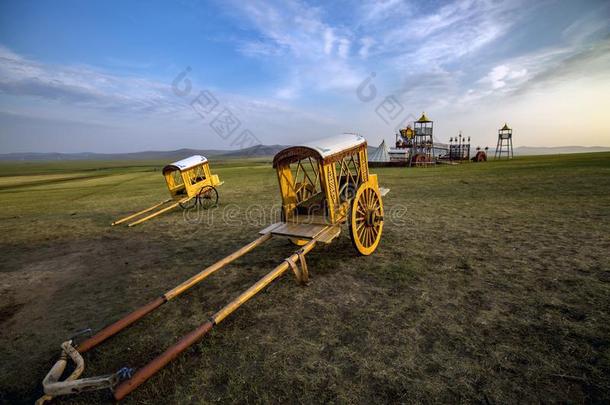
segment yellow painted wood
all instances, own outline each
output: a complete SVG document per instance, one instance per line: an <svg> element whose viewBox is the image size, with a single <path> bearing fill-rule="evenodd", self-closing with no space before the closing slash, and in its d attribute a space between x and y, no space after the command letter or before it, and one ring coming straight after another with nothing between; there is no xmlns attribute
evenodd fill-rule
<svg viewBox="0 0 610 405"><path fill-rule="evenodd" d="M324 231L319 234L316 238L318 241L326 244L331 243L334 239L340 235L341 231L341 227L340 225L336 225L334 226L328 226Z"/></svg>
<svg viewBox="0 0 610 405"><path fill-rule="evenodd" d="M184 170L179 170L167 171L164 175L169 192L175 198L184 195L191 197L195 197L204 186L217 186L222 184L218 176L212 173L208 162L206 161ZM179 175L175 173L179 171Z"/></svg>
<svg viewBox="0 0 610 405"><path fill-rule="evenodd" d="M350 234L353 244L361 255L370 255L375 251L380 241L383 228L383 216L384 214L381 196L377 187L372 186L373 180L361 185L356 193L350 213Z"/></svg>
<svg viewBox="0 0 610 405"><path fill-rule="evenodd" d="M223 184L218 175L212 174L209 166L209 162L205 161L197 165L184 170L168 170L163 173L168 190L172 198L163 202L125 217L113 222L111 225L117 225L123 223L153 210L173 200L176 202L170 206L155 212L128 225L130 227L141 223L157 216L174 208L180 204L188 201L197 196L201 189L207 186L217 187Z"/></svg>
<svg viewBox="0 0 610 405"><path fill-rule="evenodd" d="M176 297L200 282L218 270L264 243L272 237L271 233L266 233L243 247L215 263L164 294L164 296L168 301Z"/></svg>
<svg viewBox="0 0 610 405"><path fill-rule="evenodd" d="M218 324L247 301L280 276L290 268L290 266L287 261L284 261L252 286L212 316L213 323ZM315 245L317 241L314 239L301 248L302 254L308 253ZM295 253L287 259L296 262L299 258L299 254Z"/></svg>
<svg viewBox="0 0 610 405"><path fill-rule="evenodd" d="M154 209L171 201L172 201L172 199L168 199L162 202L161 202L143 210L137 212L128 216L115 221L111 224L112 226L120 224L138 216L153 210Z"/></svg>
<svg viewBox="0 0 610 405"><path fill-rule="evenodd" d="M184 203L191 199L187 197L164 208L144 217L134 222L128 224L128 227L131 227L146 221L175 208L181 203Z"/></svg>

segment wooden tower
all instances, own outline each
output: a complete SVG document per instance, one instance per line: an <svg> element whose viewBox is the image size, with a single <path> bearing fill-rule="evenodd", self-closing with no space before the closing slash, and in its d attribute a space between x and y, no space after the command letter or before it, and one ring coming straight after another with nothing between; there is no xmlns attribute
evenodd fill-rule
<svg viewBox="0 0 610 405"><path fill-rule="evenodd" d="M411 158L410 165L420 165L430 163L432 162L433 146L433 121L429 120L423 112L422 115L418 120L414 122L412 147L411 152Z"/></svg>
<svg viewBox="0 0 610 405"><path fill-rule="evenodd" d="M498 139L494 159L500 159L504 156L508 159L513 158L513 150L512 133L512 129L505 123L503 127L498 131Z"/></svg>

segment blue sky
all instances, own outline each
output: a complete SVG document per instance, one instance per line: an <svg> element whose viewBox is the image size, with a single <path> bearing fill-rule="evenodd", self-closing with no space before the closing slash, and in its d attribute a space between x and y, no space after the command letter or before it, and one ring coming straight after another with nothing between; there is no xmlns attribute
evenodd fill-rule
<svg viewBox="0 0 610 405"><path fill-rule="evenodd" d="M515 144L536 146L581 145L610 145L610 4L606 1L368 1L193 1L57 1L50 2L8 1L0 2L0 152L117 152L187 148L233 149L254 143L287 144L346 131L364 134L371 144L393 140L396 127L425 111L435 122L437 140L444 141L461 131L479 145L495 146L496 130L506 122L515 128Z"/></svg>

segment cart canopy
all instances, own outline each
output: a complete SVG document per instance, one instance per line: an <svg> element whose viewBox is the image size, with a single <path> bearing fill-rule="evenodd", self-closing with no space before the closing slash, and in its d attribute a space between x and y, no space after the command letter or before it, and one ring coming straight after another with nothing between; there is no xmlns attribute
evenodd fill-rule
<svg viewBox="0 0 610 405"><path fill-rule="evenodd" d="M193 167L207 162L207 158L203 156L199 155L194 155L178 161L177 161L165 166L163 169L163 173L171 171L177 171L175 170L183 171Z"/></svg>
<svg viewBox="0 0 610 405"><path fill-rule="evenodd" d="M311 157L325 163L341 159L342 157L362 148L366 148L366 139L360 135L354 134L342 134L336 136L328 137L309 142L284 149L276 154L273 161L273 167L292 163L300 160L304 158Z"/></svg>

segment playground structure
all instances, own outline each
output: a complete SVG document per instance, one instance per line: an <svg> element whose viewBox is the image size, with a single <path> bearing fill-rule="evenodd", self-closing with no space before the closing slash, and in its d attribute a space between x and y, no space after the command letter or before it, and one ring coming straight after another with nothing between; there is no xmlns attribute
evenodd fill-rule
<svg viewBox="0 0 610 405"><path fill-rule="evenodd" d="M421 117L413 123L413 129L409 126L399 130L396 136L395 148L390 150L390 159L407 161L409 167L414 166L425 166L433 163L434 150L433 129L433 121L429 119L423 112Z"/></svg>
<svg viewBox="0 0 610 405"><path fill-rule="evenodd" d="M512 129L505 123L503 127L498 130L498 139L496 148L494 156L494 159L501 159L505 155L506 159L511 159L515 156L513 154Z"/></svg>
<svg viewBox="0 0 610 405"><path fill-rule="evenodd" d="M208 160L204 156L194 155L165 166L162 171L171 198L113 222L112 226L135 220L127 225L130 227L139 224L173 209L179 206L184 209L191 209L198 205L205 210L216 206L218 202L218 192L216 187L223 184L217 175L211 173Z"/></svg>
<svg viewBox="0 0 610 405"><path fill-rule="evenodd" d="M461 131L456 137L450 137L448 144L434 141L434 123L423 112L420 118L397 132L396 137L395 147L390 149L385 153L376 153L371 156L375 158L371 161L375 167L392 166L425 167L439 163L454 164L465 162L487 162L487 147L483 148L477 147L475 156L471 158L471 138L462 135ZM385 140L379 147L385 147ZM384 159L387 154L388 158Z"/></svg>
<svg viewBox="0 0 610 405"><path fill-rule="evenodd" d="M287 271L292 270L299 284L307 284L309 276L305 255L314 248L317 243L331 243L341 232L342 224L347 223L352 243L357 252L363 255L372 255L380 242L384 221L384 212L382 198L389 190L379 188L376 174L369 173L367 161L367 142L359 135L344 134L339 136L285 149L274 156L273 166L276 170L282 204L282 220L260 231L258 238L217 262L145 305L105 328L78 345L72 338L63 343L60 357L43 380L44 396L38 400L39 405L56 396L110 388L116 400L121 400L188 348L199 340L238 308ZM113 374L79 379L85 367L82 355L169 301L177 297L220 269L266 242L274 236L287 238L301 247L248 289L213 315L209 319L143 367L135 371L124 367ZM66 379L60 380L70 358L77 365Z"/></svg>
<svg viewBox="0 0 610 405"><path fill-rule="evenodd" d="M469 160L470 156L470 137L463 137L461 131L458 136L454 138L450 138L448 158L451 161L465 161Z"/></svg>

